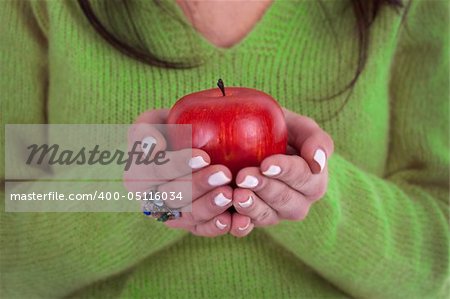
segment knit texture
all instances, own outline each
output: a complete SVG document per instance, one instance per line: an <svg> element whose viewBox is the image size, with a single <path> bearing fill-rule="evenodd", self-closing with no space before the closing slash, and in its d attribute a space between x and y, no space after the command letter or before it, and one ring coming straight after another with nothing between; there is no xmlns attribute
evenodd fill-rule
<svg viewBox="0 0 450 299"><path fill-rule="evenodd" d="M237 239L229 235L216 238L202 238L168 228L137 213L1 213L1 298L8 298L209 298L438 298L448 296L449 266L449 215L448 211L449 181L449 1L415 1L404 4L409 10L384 7L372 27L367 63L354 88L331 99L323 99L342 89L352 78L357 67L358 43L354 17L348 1L276 1L266 12L262 19L242 41L230 49L218 49L173 17L182 13L172 5L157 5L152 1L140 1L141 8L134 11L144 40L159 57L175 61L204 61L200 66L186 69L168 69L146 65L121 54L95 33L74 1L39 1L16 0L2 2L0 14L1 123L129 124L144 110L172 106L177 99L188 93L212 87L219 76L229 85L256 88L272 95L284 107L315 119L334 139L336 152L329 160L329 188L324 198L314 205L304 222L283 222L273 227L255 229L247 238ZM1 166L4 174L4 133L2 129Z"/></svg>

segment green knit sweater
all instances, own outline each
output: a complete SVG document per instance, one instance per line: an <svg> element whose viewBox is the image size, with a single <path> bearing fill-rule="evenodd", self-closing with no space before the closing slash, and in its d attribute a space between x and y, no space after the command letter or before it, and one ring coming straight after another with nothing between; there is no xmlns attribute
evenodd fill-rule
<svg viewBox="0 0 450 299"><path fill-rule="evenodd" d="M256 229L247 237L238 239L229 235L215 238L202 238L168 228L137 213L1 213L1 298L51 298L69 296L75 298L340 298L349 297L382 298L434 298L448 296L449 268L449 206L449 6L447 1L415 1L404 4L410 10L383 7L372 28L367 64L353 89L329 100L322 99L340 90L351 80L357 67L358 43L354 17L348 1L276 1L244 40L230 49L217 49L172 16L182 12L173 6L155 5L153 1L141 1L135 15L145 40L159 57L175 61L203 58L201 66L185 69L168 69L146 65L121 54L95 33L74 1L2 1L0 12L0 82L2 123L130 124L144 110L170 106L184 94L213 87L219 75L228 85L256 88L273 95L284 107L315 119L334 139L336 152L329 160L329 188L324 198L314 205L304 222L283 222L273 227ZM4 148L2 144L1 166L4 171Z"/></svg>

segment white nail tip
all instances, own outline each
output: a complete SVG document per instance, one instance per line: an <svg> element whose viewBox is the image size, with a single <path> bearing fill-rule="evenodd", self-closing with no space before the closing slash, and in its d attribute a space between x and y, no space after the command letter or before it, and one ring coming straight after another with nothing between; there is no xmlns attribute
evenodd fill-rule
<svg viewBox="0 0 450 299"><path fill-rule="evenodd" d="M231 202L231 199L229 199L222 194L224 193L219 193L214 199L215 204L218 206L223 207L225 206Z"/></svg>
<svg viewBox="0 0 450 299"><path fill-rule="evenodd" d="M252 205L253 201L253 200L252 196L249 196L248 200L244 202L238 202L238 203L241 207L246 208Z"/></svg>
<svg viewBox="0 0 450 299"><path fill-rule="evenodd" d="M257 186L259 182L257 178L253 176L249 175L247 175L242 183L238 184L239 187L246 188L252 188Z"/></svg>
<svg viewBox="0 0 450 299"><path fill-rule="evenodd" d="M244 231L249 228L249 227L251 223L250 220L247 225L243 227L238 227L239 232L240 231Z"/></svg>
<svg viewBox="0 0 450 299"><path fill-rule="evenodd" d="M141 143L141 148L146 155L147 155L150 150L150 149L152 145L157 143L157 141L154 137L150 136L148 136L143 139Z"/></svg>
<svg viewBox="0 0 450 299"><path fill-rule="evenodd" d="M262 173L267 176L273 176L277 175L281 173L281 169L280 167L275 165L271 165L267 171L266 169L266 171Z"/></svg>
<svg viewBox="0 0 450 299"><path fill-rule="evenodd" d="M201 156L197 156L190 159L188 163L191 168L196 169L198 169L207 166L208 164Z"/></svg>
<svg viewBox="0 0 450 299"><path fill-rule="evenodd" d="M230 180L231 179L227 177L224 172L220 171L211 175L208 179L208 184L212 186L217 186L222 185L229 182Z"/></svg>
<svg viewBox="0 0 450 299"><path fill-rule="evenodd" d="M324 151L320 149L317 149L314 155L314 157L313 159L318 163L320 167L320 171L322 171L325 166L326 160L326 156Z"/></svg>
<svg viewBox="0 0 450 299"><path fill-rule="evenodd" d="M225 229L227 226L227 225L220 222L221 221L217 219L215 223L216 227L220 229L221 230Z"/></svg>

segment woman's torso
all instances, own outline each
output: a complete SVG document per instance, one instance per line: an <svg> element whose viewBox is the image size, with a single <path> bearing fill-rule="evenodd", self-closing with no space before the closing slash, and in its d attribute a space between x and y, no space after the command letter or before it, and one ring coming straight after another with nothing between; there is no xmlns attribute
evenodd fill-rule
<svg viewBox="0 0 450 299"><path fill-rule="evenodd" d="M168 69L146 65L121 54L100 38L80 13L74 2L60 1L47 1L48 19L41 20L49 42L49 83L47 110L49 123L114 123L129 124L142 112L149 109L172 106L179 97L192 92L213 87L219 76L229 86L244 86L263 90L278 100L282 106L315 119L334 139L337 152L363 169L376 175L383 175L389 140L389 71L401 17L393 11L383 10L373 27L371 45L366 67L347 99L348 92L330 99L325 99L343 88L354 76L358 58L358 43L353 14L346 1L328 1L321 6L317 1L277 1L267 10L262 19L242 41L228 49L217 49L197 35L191 41L179 22L174 22L162 12L149 12L154 27L142 28L142 34L152 41L155 52L169 59L191 59L193 55L189 50L193 43L209 58L201 66L185 69ZM229 236L211 239L188 236L124 273L111 279L120 286L116 291L125 297L187 294L205 296L199 285L208 288L208 295L227 297L238 294L242 297L270 297L277 295L295 298L299 293L309 297L339 296L340 291L266 235L263 230L257 230L248 237L239 240ZM108 281L89 288L85 292L112 292ZM146 2L149 7L145 12L158 9L156 5Z"/></svg>

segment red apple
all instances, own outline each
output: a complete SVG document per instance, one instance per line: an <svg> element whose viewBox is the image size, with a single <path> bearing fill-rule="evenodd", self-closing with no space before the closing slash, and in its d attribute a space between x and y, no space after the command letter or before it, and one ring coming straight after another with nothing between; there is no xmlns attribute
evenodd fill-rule
<svg viewBox="0 0 450 299"><path fill-rule="evenodd" d="M176 102L170 111L167 124L192 124L192 147L201 149L207 152L210 156L212 164L222 164L228 167L235 176L240 169L251 166L259 166L263 159L274 154L286 154L287 138L287 130L283 112L280 106L270 95L255 89L239 87L224 87L221 79L218 84L219 88L212 89L196 92L185 96ZM186 136L169 135L169 141L173 150L186 148Z"/></svg>

